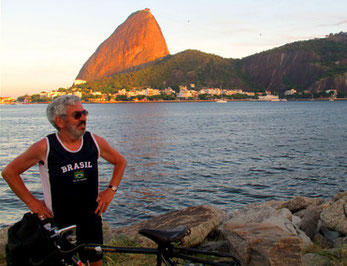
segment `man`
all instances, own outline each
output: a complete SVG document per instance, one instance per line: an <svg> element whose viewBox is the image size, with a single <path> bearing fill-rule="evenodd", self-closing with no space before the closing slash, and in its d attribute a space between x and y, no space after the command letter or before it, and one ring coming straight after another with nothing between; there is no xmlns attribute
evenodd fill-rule
<svg viewBox="0 0 347 266"><path fill-rule="evenodd" d="M86 122L88 113L83 107L79 98L73 95L64 95L54 100L47 108L47 116L50 122L59 131L35 143L23 153L17 157L3 170L2 175L13 191L28 207L33 213L37 213L41 219L54 217L59 228L74 224L77 224L77 237L78 243L103 243L101 214L105 212L113 198L123 175L126 165L126 160L118 151L113 148L103 138L86 131ZM44 197L44 201L35 198L25 185L20 175L31 167L39 163L39 165ZM99 192L98 177L98 161L99 155L115 167L108 187ZM102 265L102 255L91 252L81 252L80 257L83 262L90 262L90 265Z"/></svg>

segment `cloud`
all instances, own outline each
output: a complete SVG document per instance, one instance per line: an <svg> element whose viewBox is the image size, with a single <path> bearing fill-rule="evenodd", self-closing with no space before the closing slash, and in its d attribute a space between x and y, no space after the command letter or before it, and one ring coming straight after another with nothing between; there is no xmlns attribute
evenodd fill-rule
<svg viewBox="0 0 347 266"><path fill-rule="evenodd" d="M341 20L335 23L330 23L320 24L317 26L321 27L325 27L338 26L347 25L347 19L342 19L344 20Z"/></svg>
<svg viewBox="0 0 347 266"><path fill-rule="evenodd" d="M338 22L335 24L334 25L334 26L338 26L347 24L347 19L343 19L345 20L342 20Z"/></svg>

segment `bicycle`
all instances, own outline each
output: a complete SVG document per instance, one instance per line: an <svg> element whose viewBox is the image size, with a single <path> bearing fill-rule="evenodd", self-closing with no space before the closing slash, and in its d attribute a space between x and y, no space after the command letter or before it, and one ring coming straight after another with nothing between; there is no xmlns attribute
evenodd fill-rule
<svg viewBox="0 0 347 266"><path fill-rule="evenodd" d="M156 256L156 266L164 265L168 266L181 265L231 265L236 266L241 264L236 258L229 254L217 252L204 251L194 248L176 246L179 244L184 245L184 237L189 235L191 231L187 226L182 226L167 230L163 230L144 228L139 230L140 234L156 242L157 248L135 247L126 247L110 246L90 243L77 245L76 232L76 225L69 226L58 230L53 220L38 221L37 217L33 214L24 216L30 218L30 222L19 224L21 233L26 232L22 235L27 238L29 232L34 234L32 241L22 241L27 243L27 246L20 245L20 247L15 245L23 243L18 241L16 233L12 233L13 237L11 246L7 246L9 253L5 253L13 260L8 260L8 265L21 265L50 266L54 265L75 266L79 266L84 265L77 256L77 252L82 249L88 250L92 250L98 253L102 252L139 254L152 255ZM19 257L23 257L30 255L21 263L12 263Z"/></svg>
<svg viewBox="0 0 347 266"><path fill-rule="evenodd" d="M119 247L100 245L94 245L86 244L85 249L89 250L93 250L101 252L135 253L140 254L149 254L156 255L156 266L165 265L169 266L174 265L191 265L189 263L201 263L197 265L240 265L240 262L236 258L229 254L218 252L205 251L194 248L180 247L175 246L174 243L179 243L183 244L183 238L190 234L190 229L186 226L181 226L173 229L163 230L144 228L139 230L140 234L152 240L157 244L157 248L129 247ZM207 256L209 258L201 258L201 255ZM208 259L212 257L212 261Z"/></svg>
<svg viewBox="0 0 347 266"><path fill-rule="evenodd" d="M230 265L237 266L241 264L235 257L229 254L218 252L205 251L194 248L175 246L175 243L183 244L183 238L190 234L190 229L186 226L181 226L173 229L163 230L144 228L139 230L140 234L152 240L157 244L157 248L135 247L127 247L111 246L96 244L84 244L76 246L69 250L59 250L64 255L67 265L82 265L75 255L77 251L82 248L86 250L92 250L98 253L102 252L139 254L152 255L156 255L156 265L159 266L164 265L168 266L183 265ZM73 226L66 229L61 229L67 240L70 244L75 245L75 227ZM68 232L72 230L72 234Z"/></svg>

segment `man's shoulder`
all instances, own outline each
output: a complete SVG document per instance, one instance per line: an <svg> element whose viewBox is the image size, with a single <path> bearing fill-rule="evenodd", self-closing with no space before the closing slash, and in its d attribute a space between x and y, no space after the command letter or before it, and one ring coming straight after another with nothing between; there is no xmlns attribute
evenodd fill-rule
<svg viewBox="0 0 347 266"><path fill-rule="evenodd" d="M31 145L26 151L25 153L31 156L34 156L40 158L40 159L43 158L46 153L47 147L47 142L46 138L44 138L40 140Z"/></svg>

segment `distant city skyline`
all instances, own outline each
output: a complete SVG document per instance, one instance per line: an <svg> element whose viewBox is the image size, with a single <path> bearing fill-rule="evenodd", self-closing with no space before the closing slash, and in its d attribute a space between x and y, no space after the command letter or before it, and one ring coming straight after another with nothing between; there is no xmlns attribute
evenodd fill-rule
<svg viewBox="0 0 347 266"><path fill-rule="evenodd" d="M38 93L71 86L83 65L103 41L109 37L120 24L132 13L142 9L149 8L160 26L171 55L189 49L194 49L228 58L241 58L292 42L324 37L330 33L347 32L347 2L338 0L333 2L320 0L314 1L276 1L272 0L256 1L217 0L213 1L201 0L182 1L134 0L62 0L58 1L46 0L25 1L21 0L2 0L1 5L1 40L0 97L17 97L21 95Z"/></svg>

